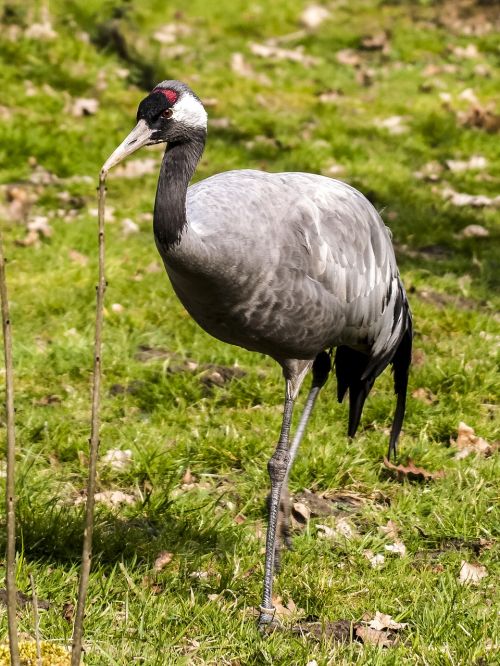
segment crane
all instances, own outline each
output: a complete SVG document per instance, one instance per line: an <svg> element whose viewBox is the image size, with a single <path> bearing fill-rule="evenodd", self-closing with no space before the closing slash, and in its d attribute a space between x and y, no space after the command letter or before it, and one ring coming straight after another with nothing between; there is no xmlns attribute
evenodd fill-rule
<svg viewBox="0 0 500 666"><path fill-rule="evenodd" d="M338 400L349 394L348 437L356 435L364 403L378 375L392 363L396 401L388 454L395 453L404 416L412 342L412 316L398 270L389 231L373 206L359 191L341 181L309 173L270 173L249 169L222 172L188 186L205 147L208 116L198 96L184 83L165 79L138 106L136 126L103 165L101 176L140 147L161 143L167 144L160 170L153 217L154 238L174 290L187 311L204 330L222 341L268 355L280 364L286 384L282 424L277 446L267 465L271 484L262 600L258 623L262 629L273 622L272 585L281 547L290 543L289 524L288 477L316 399L330 372L334 348ZM312 369L312 384L294 438L290 436L293 407L303 380Z"/></svg>

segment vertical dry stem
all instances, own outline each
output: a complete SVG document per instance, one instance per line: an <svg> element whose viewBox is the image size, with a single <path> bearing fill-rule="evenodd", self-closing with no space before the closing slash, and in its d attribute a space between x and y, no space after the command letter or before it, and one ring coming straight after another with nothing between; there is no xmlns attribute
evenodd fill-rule
<svg viewBox="0 0 500 666"><path fill-rule="evenodd" d="M15 446L14 401L12 347L11 328L5 270L5 263L2 240L0 235L0 287L5 364L6 419L7 429L6 509L7 523L6 583L8 614L8 626L11 666L19 666L20 662L18 644L16 610L17 594L15 576L16 563L15 558Z"/></svg>
<svg viewBox="0 0 500 666"><path fill-rule="evenodd" d="M94 522L94 503L96 468L99 443L100 411L101 357L104 294L106 286L104 261L105 257L104 232L105 191L105 182L106 174L101 172L99 181L98 196L98 235L99 257L99 279L97 287L96 319L95 328L94 357L90 449L86 504L86 512L78 600L73 633L71 666L79 666L81 659L84 611L89 580L92 552L92 542Z"/></svg>
<svg viewBox="0 0 500 666"><path fill-rule="evenodd" d="M35 584L34 577L31 572L29 575L32 592L32 601L34 621L35 635L36 648L37 660L37 666L42 666L41 646L40 641L39 625L38 604L36 589Z"/></svg>

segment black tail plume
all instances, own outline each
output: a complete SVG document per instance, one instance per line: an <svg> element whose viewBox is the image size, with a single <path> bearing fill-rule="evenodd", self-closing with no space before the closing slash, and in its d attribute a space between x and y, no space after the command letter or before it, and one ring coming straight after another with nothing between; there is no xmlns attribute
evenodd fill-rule
<svg viewBox="0 0 500 666"><path fill-rule="evenodd" d="M407 327L399 343L396 351L392 359L395 392L397 396L397 401L395 413L390 436L388 455L389 460L393 452L395 459L397 452L397 444L404 418L405 413L409 368L411 363L412 347L412 340L413 336L411 315L407 307Z"/></svg>
<svg viewBox="0 0 500 666"><path fill-rule="evenodd" d="M367 397L373 385L375 379L375 375L361 379L366 368L369 358L367 355L345 346L339 346L336 351L335 360L335 365L337 381L337 390L338 402L342 401L349 388L349 413L348 436L354 437L358 428L364 404Z"/></svg>

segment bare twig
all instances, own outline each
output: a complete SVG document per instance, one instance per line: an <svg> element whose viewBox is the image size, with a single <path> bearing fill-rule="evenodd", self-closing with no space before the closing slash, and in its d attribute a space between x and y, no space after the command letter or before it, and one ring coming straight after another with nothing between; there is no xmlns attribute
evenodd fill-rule
<svg viewBox="0 0 500 666"><path fill-rule="evenodd" d="M42 666L42 661L40 640L39 627L38 603L34 577L32 572L29 575L32 593L32 599L34 622L35 636L37 659L37 666Z"/></svg>
<svg viewBox="0 0 500 666"><path fill-rule="evenodd" d="M103 171L100 175L98 193L98 235L99 257L99 279L97 287L96 319L95 328L94 355L90 449L86 504L86 510L78 600L73 632L71 666L79 666L81 659L84 611L89 580L92 552L92 542L94 523L94 502L96 469L99 443L100 411L101 357L104 294L106 286L105 277L105 246L104 241L105 183L106 175Z"/></svg>
<svg viewBox="0 0 500 666"><path fill-rule="evenodd" d="M2 240L0 235L0 287L5 364L6 419L7 427L6 509L7 529L6 579L10 656L12 666L19 666L20 662L17 632L17 620L16 616L17 596L15 573L16 564L15 559L16 552L15 547L15 443L13 368L11 328L5 270L5 263Z"/></svg>

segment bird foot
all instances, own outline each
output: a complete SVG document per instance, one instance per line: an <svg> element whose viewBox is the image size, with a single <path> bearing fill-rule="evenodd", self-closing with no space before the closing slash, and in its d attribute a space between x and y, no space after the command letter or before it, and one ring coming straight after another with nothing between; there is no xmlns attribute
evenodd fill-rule
<svg viewBox="0 0 500 666"><path fill-rule="evenodd" d="M277 618L275 614L277 609L273 608L265 608L261 606L259 608L258 629L261 635L268 635L273 632L277 629L281 627L281 623Z"/></svg>

